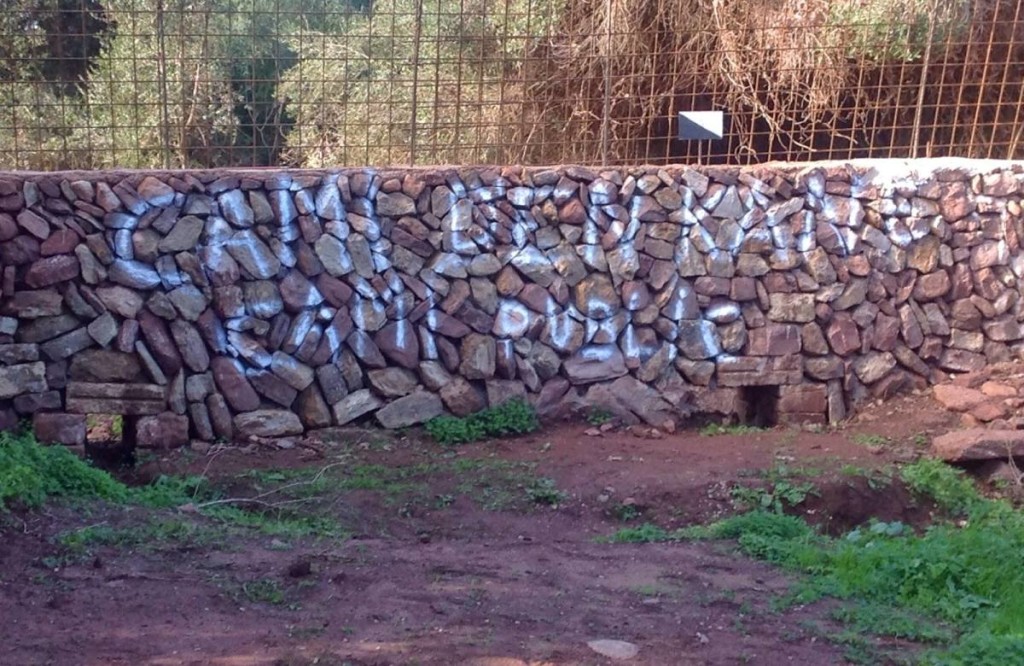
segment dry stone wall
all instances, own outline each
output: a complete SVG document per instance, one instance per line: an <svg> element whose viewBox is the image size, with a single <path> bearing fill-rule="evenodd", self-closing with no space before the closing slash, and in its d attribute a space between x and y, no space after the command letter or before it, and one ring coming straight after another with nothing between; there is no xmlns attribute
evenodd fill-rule
<svg viewBox="0 0 1024 666"><path fill-rule="evenodd" d="M1024 171L1019 163L922 161L725 168L472 168L468 169L16 174L0 174L0 426L32 418L42 439L75 444L83 439L86 414L126 414L139 445L170 446L195 440L284 435L371 418L386 427L411 426L446 412L463 415L520 395L548 414L587 404L659 426L702 410L784 421L838 421L861 400L928 384L938 371L968 371L1011 356L1022 337L1024 256L1019 245Z"/></svg>

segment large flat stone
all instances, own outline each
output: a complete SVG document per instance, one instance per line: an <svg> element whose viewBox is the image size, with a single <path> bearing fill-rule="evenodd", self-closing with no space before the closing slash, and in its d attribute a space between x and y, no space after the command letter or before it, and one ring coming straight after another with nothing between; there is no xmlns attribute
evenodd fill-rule
<svg viewBox="0 0 1024 666"><path fill-rule="evenodd" d="M373 395L369 389L360 389L350 394L332 406L332 412L337 425L344 425L381 407L383 403L380 399Z"/></svg>
<svg viewBox="0 0 1024 666"><path fill-rule="evenodd" d="M405 427L425 422L442 414L444 410L440 397L435 393L424 391L417 391L390 403L376 412L376 418L383 427L391 429Z"/></svg>
<svg viewBox="0 0 1024 666"><path fill-rule="evenodd" d="M263 409L235 415L234 426L237 434L243 437L253 436L262 437L278 437L301 434L303 430L302 423L296 414L288 410L268 409Z"/></svg>
<svg viewBox="0 0 1024 666"><path fill-rule="evenodd" d="M1024 431L1016 430L1003 430L974 428L945 434L934 438L932 442L932 454L939 458L948 462L962 462L993 459L1005 460L1011 456L1015 457L1024 456Z"/></svg>

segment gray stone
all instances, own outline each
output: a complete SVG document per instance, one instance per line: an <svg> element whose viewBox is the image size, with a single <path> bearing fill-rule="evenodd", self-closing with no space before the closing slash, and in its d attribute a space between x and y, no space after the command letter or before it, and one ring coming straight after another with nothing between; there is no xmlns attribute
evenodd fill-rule
<svg viewBox="0 0 1024 666"><path fill-rule="evenodd" d="M373 395L369 389L360 389L350 394L332 406L332 411L336 425L345 425L381 407L383 403L380 399Z"/></svg>
<svg viewBox="0 0 1024 666"><path fill-rule="evenodd" d="M189 321L196 321L206 308L208 303L205 295L197 287L190 285L184 285L172 291L168 294L168 298L182 317Z"/></svg>
<svg viewBox="0 0 1024 666"><path fill-rule="evenodd" d="M450 411L457 416L465 416L479 411L487 407L487 399L482 391L464 378L455 376L441 388L439 394L445 406Z"/></svg>
<svg viewBox="0 0 1024 666"><path fill-rule="evenodd" d="M282 311L284 306L283 300L275 282L267 280L247 281L242 284L242 288L244 296L245 308L252 316L264 319L270 319Z"/></svg>
<svg viewBox="0 0 1024 666"><path fill-rule="evenodd" d="M219 196L218 201L222 214L227 221L236 227L247 228L251 227L254 222L254 212L247 202L243 193L241 190L234 189L223 193Z"/></svg>
<svg viewBox="0 0 1024 666"><path fill-rule="evenodd" d="M499 306L492 331L495 336L514 339L523 337L530 328L533 323L535 315L523 304L513 300L502 300Z"/></svg>
<svg viewBox="0 0 1024 666"><path fill-rule="evenodd" d="M246 372L246 377L257 392L266 398L286 408L291 407L297 396L298 391L290 386L271 372L265 370L249 368Z"/></svg>
<svg viewBox="0 0 1024 666"><path fill-rule="evenodd" d="M387 398L394 398L408 395L418 386L418 380L416 374L406 368L391 368L375 369L367 372L367 378L370 385L376 392Z"/></svg>
<svg viewBox="0 0 1024 666"><path fill-rule="evenodd" d="M223 396L218 393L214 393L206 398L205 405L207 409L213 430L216 436L226 441L232 441L234 434L234 429L232 415Z"/></svg>
<svg viewBox="0 0 1024 666"><path fill-rule="evenodd" d="M331 412L321 392L315 383L300 392L295 405L295 409L304 427L308 429L314 429L328 427L332 421Z"/></svg>
<svg viewBox="0 0 1024 666"><path fill-rule="evenodd" d="M106 347L117 335L119 327L115 319L108 311L94 320L86 327L91 337L101 346Z"/></svg>
<svg viewBox="0 0 1024 666"><path fill-rule="evenodd" d="M721 342L717 328L712 322L704 320L684 320L679 323L678 349L690 360L701 360L713 358L722 352Z"/></svg>
<svg viewBox="0 0 1024 666"><path fill-rule="evenodd" d="M122 259L116 259L108 269L108 279L118 284L134 289L148 290L161 284L160 278L156 270L151 266L141 262Z"/></svg>
<svg viewBox="0 0 1024 666"><path fill-rule="evenodd" d="M858 378L865 384L871 384L879 380L895 367L897 362L895 357L890 352L882 352L880 353L872 353L856 358L853 363L854 370Z"/></svg>
<svg viewBox="0 0 1024 666"><path fill-rule="evenodd" d="M240 436L245 437L251 436L268 438L298 435L303 432L303 426L298 416L291 411L275 409L262 409L239 414L234 417L234 428Z"/></svg>
<svg viewBox="0 0 1024 666"><path fill-rule="evenodd" d="M380 424L384 427L390 429L405 427L426 422L442 414L444 410L441 398L435 393L424 391L417 391L392 402L377 411L375 416Z"/></svg>
<svg viewBox="0 0 1024 666"><path fill-rule="evenodd" d="M55 361L69 357L93 346L95 342L85 326L75 330L41 344L39 350L50 360Z"/></svg>
<svg viewBox="0 0 1024 666"><path fill-rule="evenodd" d="M204 228L204 222L195 216L185 216L177 221L168 235L159 241L158 250L162 253L172 253L194 249Z"/></svg>
<svg viewBox="0 0 1024 666"><path fill-rule="evenodd" d="M462 340L460 352L461 362L459 368L460 374L467 379L487 379L493 377L496 369L496 345L493 337L486 335L471 333Z"/></svg>
<svg viewBox="0 0 1024 666"><path fill-rule="evenodd" d="M287 354L278 351L273 354L270 366L270 370L295 390L300 391L309 386L315 379L315 374L313 369L296 360Z"/></svg>
<svg viewBox="0 0 1024 666"><path fill-rule="evenodd" d="M401 192L389 193L380 192L376 198L377 213L383 216L392 217L400 217L406 215L412 215L416 213L415 201Z"/></svg>
<svg viewBox="0 0 1024 666"><path fill-rule="evenodd" d="M815 299L813 294L802 294L774 293L769 295L770 305L767 318L779 322L788 322L805 323L813 321L815 317Z"/></svg>
<svg viewBox="0 0 1024 666"><path fill-rule="evenodd" d="M281 265L280 261L266 244L254 233L250 230L243 230L235 233L225 245L229 253L247 273L255 279L268 279L273 277L280 271Z"/></svg>
<svg viewBox="0 0 1024 666"><path fill-rule="evenodd" d="M344 243L333 235L323 235L315 242L314 247L316 255L320 260L328 274L334 277L340 277L352 272L355 268L351 257Z"/></svg>
<svg viewBox="0 0 1024 666"><path fill-rule="evenodd" d="M511 258L511 264L523 275L532 281L544 287L550 286L556 275L553 264L541 251L534 246L530 245L523 248Z"/></svg>
<svg viewBox="0 0 1024 666"><path fill-rule="evenodd" d="M0 367L0 400L10 398L22 394L43 392L47 390L47 384L45 374L45 364L41 362L29 363Z"/></svg>
<svg viewBox="0 0 1024 666"><path fill-rule="evenodd" d="M631 660L639 654L639 647L632 643L626 641L610 639L601 639L589 641L587 645L591 650L605 657L615 660ZM724 202L718 207L721 208ZM733 191L732 187L729 191ZM728 211L724 211L723 215Z"/></svg>
<svg viewBox="0 0 1024 666"><path fill-rule="evenodd" d="M196 328L184 320L174 320L169 326L171 335L175 342L185 365L193 372L204 372L209 368L210 358L201 336Z"/></svg>
<svg viewBox="0 0 1024 666"><path fill-rule="evenodd" d="M490 406L497 406L516 399L525 400L527 396L526 389L522 381L503 379L492 379L485 382L485 388L487 401Z"/></svg>
<svg viewBox="0 0 1024 666"><path fill-rule="evenodd" d="M215 391L215 387L212 374L208 372L190 375L186 379L186 397L189 402L200 402Z"/></svg>
<svg viewBox="0 0 1024 666"><path fill-rule="evenodd" d="M583 384L608 380L625 375L627 370L622 352L614 345L591 345L582 348L569 359L562 364L566 376L572 384Z"/></svg>

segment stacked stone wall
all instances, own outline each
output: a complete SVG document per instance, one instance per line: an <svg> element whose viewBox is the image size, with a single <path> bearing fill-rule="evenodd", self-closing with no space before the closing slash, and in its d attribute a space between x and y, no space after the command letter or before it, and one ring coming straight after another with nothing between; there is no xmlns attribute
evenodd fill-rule
<svg viewBox="0 0 1024 666"><path fill-rule="evenodd" d="M0 187L0 425L11 427L30 417L42 439L77 444L84 436L86 414L125 414L140 445L166 446L201 440L287 435L371 418L387 428L416 424L446 412L463 415L521 395L549 414L589 404L658 426L707 411L792 421L839 421L861 401L927 385L939 371L969 371L1012 356L1022 338L1024 254L1020 247L1024 169L1020 164L947 160L763 166L754 168L492 168L385 170L1 174Z"/></svg>

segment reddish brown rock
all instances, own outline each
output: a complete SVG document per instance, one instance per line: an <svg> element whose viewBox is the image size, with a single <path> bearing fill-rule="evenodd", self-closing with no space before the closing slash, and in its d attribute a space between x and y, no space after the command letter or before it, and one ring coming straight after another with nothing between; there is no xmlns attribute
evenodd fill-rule
<svg viewBox="0 0 1024 666"><path fill-rule="evenodd" d="M1007 417L1010 411L1009 407L1004 403L996 401L988 401L976 406L970 410L970 414L980 422L986 423Z"/></svg>
<svg viewBox="0 0 1024 666"><path fill-rule="evenodd" d="M861 341L858 328L851 315L845 312L841 312L834 315L826 330L826 336L834 352L842 357L860 349Z"/></svg>
<svg viewBox="0 0 1024 666"><path fill-rule="evenodd" d="M217 356L211 360L211 368L218 388L226 400L235 411L249 411L257 409L260 403L259 397L245 376L244 372L239 363L227 357ZM214 412L211 408L211 420Z"/></svg>
<svg viewBox="0 0 1024 666"><path fill-rule="evenodd" d="M931 449L933 455L948 462L962 462L993 459L1005 460L1009 456L1017 457L1024 456L1024 431L971 428L966 430L950 432L933 439Z"/></svg>
<svg viewBox="0 0 1024 666"><path fill-rule="evenodd" d="M920 301L925 301L934 300L947 294L951 289L951 281L948 273L944 270L939 270L919 277L916 282L913 289L913 297Z"/></svg>
<svg viewBox="0 0 1024 666"><path fill-rule="evenodd" d="M33 431L37 440L42 443L62 444L72 446L79 446L84 445L86 438L86 414L46 413L36 413L33 417Z"/></svg>
<svg viewBox="0 0 1024 666"><path fill-rule="evenodd" d="M941 384L934 387L933 392L935 399L947 409L952 411L963 412L969 411L987 400L987 396L980 391L972 388L950 384Z"/></svg>
<svg viewBox="0 0 1024 666"><path fill-rule="evenodd" d="M981 392L986 396L998 398L1015 398L1018 394L1017 390L1012 386L998 382L992 381L985 381L980 388Z"/></svg>
<svg viewBox="0 0 1024 666"><path fill-rule="evenodd" d="M801 326L789 324L777 324L773 323L760 328L751 329L748 334L747 353L756 356L780 356L799 353L802 346Z"/></svg>
<svg viewBox="0 0 1024 666"><path fill-rule="evenodd" d="M147 310L141 310L138 315L141 332L151 353L163 372L169 376L175 375L182 367L182 359L172 339L166 323L161 319Z"/></svg>
<svg viewBox="0 0 1024 666"><path fill-rule="evenodd" d="M826 384L805 384L794 386L786 386L780 387L778 410L781 413L812 414L825 414L827 409L827 401L828 393Z"/></svg>
<svg viewBox="0 0 1024 666"><path fill-rule="evenodd" d="M404 368L415 369L419 362L419 345L414 326L404 319L388 323L374 335L374 341L384 356L392 362Z"/></svg>
<svg viewBox="0 0 1024 666"><path fill-rule="evenodd" d="M162 449L180 448L189 444L189 420L187 416L176 414L172 412L162 412L155 415L143 416L138 419L135 430L136 444L139 448Z"/></svg>
<svg viewBox="0 0 1024 666"><path fill-rule="evenodd" d="M43 257L72 253L81 239L79 235L70 229L61 229L54 232L44 241L40 244L40 255Z"/></svg>

